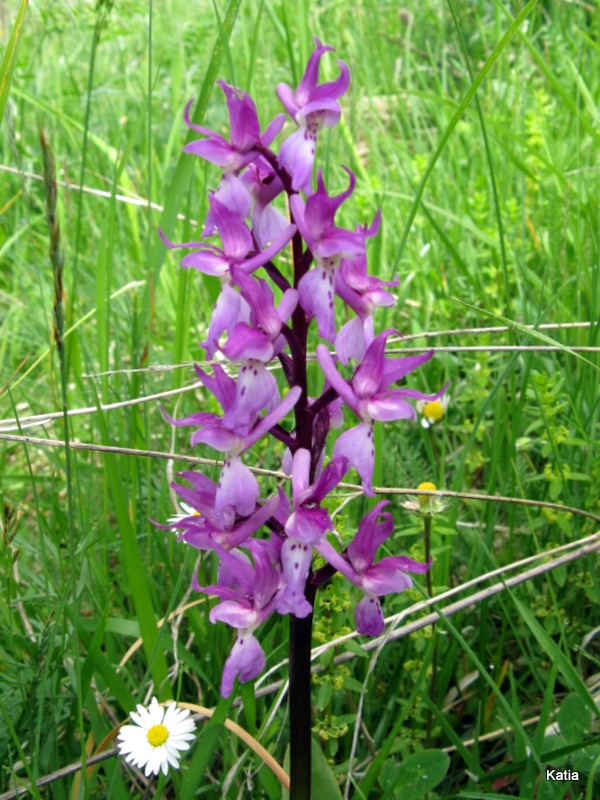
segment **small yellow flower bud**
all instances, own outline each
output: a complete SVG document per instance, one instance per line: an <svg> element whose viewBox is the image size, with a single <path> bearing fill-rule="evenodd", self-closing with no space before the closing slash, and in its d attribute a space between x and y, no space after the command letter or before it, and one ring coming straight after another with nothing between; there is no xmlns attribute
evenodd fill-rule
<svg viewBox="0 0 600 800"><path fill-rule="evenodd" d="M418 498L420 508L422 509L427 507L429 510L433 498L428 495L419 495ZM431 482L423 482L417 486L417 490L436 491L437 488L435 484Z"/></svg>

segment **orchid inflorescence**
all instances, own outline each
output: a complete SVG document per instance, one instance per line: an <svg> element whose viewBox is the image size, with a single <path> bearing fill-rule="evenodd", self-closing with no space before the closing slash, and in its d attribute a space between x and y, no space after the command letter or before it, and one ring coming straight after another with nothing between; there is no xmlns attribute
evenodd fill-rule
<svg viewBox="0 0 600 800"><path fill-rule="evenodd" d="M183 148L223 169L217 190L209 194L209 209L201 241L175 245L160 233L168 248L190 248L180 266L221 278L221 288L203 345L209 360L218 353L237 368L236 380L217 362L211 375L196 366L199 380L221 405L223 414L200 411L178 420L167 418L172 425L196 427L190 443L205 444L224 454L224 464L217 484L197 471L180 473L190 486L173 483L173 488L192 511L163 527L178 529L180 540L200 550L217 552L219 564L217 584L202 587L194 576L194 588L221 600L210 612L211 622L222 621L237 630L237 637L222 674L221 695L230 696L235 680L251 681L263 671L267 659L254 631L274 612L304 618L312 613L313 590L338 571L364 592L354 611L358 633L375 636L385 627L379 597L411 587L410 573L424 573L430 566L403 556L387 556L376 562L376 551L391 535L395 525L386 500L378 503L365 515L348 547L340 553L326 537L334 525L324 502L352 466L359 472L365 494L371 496L375 459L374 422L417 418L410 400L436 401L445 389L432 396L394 384L430 359L433 353L399 358L386 358L385 344L393 329L374 334L373 314L378 307L391 307L395 301L388 289L399 281L384 281L367 273L366 240L378 234L380 212L371 223L348 230L335 225L336 211L352 194L357 179L348 168L349 188L335 197L328 194L320 168L313 183L316 142L321 128L336 126L341 114L339 100L349 86L349 68L340 60L337 81L318 84L320 58L332 48L315 40L316 46L296 91L281 83L277 88L278 95L297 128L275 153L270 147L285 123L285 114L278 114L261 135L256 106L248 94L220 81L230 113L230 140L191 121L187 104L185 123L204 137ZM282 467L291 478L291 499L280 486L277 493L261 501L257 479L243 461L243 454L268 433L286 445ZM316 345L317 360L325 379L321 393L310 398L307 377L307 343L310 324L314 318L319 337L335 347L335 357L324 343ZM329 464L324 465L328 431L341 425L344 405L358 421L336 439ZM283 398L269 365L278 359L290 388ZM336 326L335 297L356 315L338 330ZM291 243L293 276L273 262ZM344 366L357 361L351 381L343 377L336 362ZM289 220L273 202L282 195L288 199ZM292 410L296 421L290 432L281 423ZM313 572L312 561L315 551L327 564ZM217 232L221 246L207 242ZM270 538L256 536L266 528Z"/></svg>

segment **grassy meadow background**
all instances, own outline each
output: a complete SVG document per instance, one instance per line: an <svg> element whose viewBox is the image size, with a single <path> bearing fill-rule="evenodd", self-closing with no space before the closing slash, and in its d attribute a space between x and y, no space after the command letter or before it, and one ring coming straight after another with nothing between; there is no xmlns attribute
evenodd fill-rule
<svg viewBox="0 0 600 800"><path fill-rule="evenodd" d="M340 125L319 137L318 160L332 193L346 187L345 163L357 173L357 189L335 218L345 228L371 220L381 206L383 231L369 246L370 271L388 280L398 272L397 306L375 322L408 334L459 330L439 337L408 339L393 346L443 348L409 383L431 392L450 379L451 402L443 421L429 430L408 422L387 425L381 432L375 485L407 489L432 480L439 488L566 505L572 510L459 498L433 519L434 585L437 594L524 559L532 560L439 602L442 622L416 629L372 654L358 637L324 649L313 689L315 740L319 745L315 796L370 798L594 798L600 796L599 731L592 714L600 677L598 555L576 545L599 530L600 505L598 352L567 349L599 346L597 325L548 329L532 334L521 326L598 321L600 316L599 183L600 13L595 2L424 1L420 3L264 0L65 2L31 0L25 17L0 136L0 498L3 513L0 576L0 798L14 797L13 788L90 757L133 708L153 695L216 707L222 667L232 642L231 629L207 621L211 602L189 590L194 570L208 583L216 568L147 520L165 521L177 510L168 489L173 472L192 467L177 459L114 453L117 448L212 458L212 450L189 447L189 430L172 432L159 410L181 417L207 401L195 390L151 396L191 386L218 286L198 274L185 273L157 238L159 222L176 242L194 239L219 171L181 152L187 133L181 114L190 97L205 104L204 124L227 135L227 113L215 80L221 78L253 94L263 126L280 110L275 84L298 84L315 35L337 50L323 61L322 79L334 79L336 57L348 63L353 78ZM284 763L288 735L285 695L277 685L267 694L248 686L230 710L221 703L180 773L149 781L114 758L26 793L34 798L282 797L280 785L258 757L220 725L227 713ZM97 450L9 440L20 435L63 442L61 370L52 334L54 291L39 131L53 148L58 180L58 216L64 253L65 378L69 409L89 409L69 418L69 441L108 448ZM318 598L314 647L353 631L354 589L336 578ZM547 563L546 551L566 545L573 560L447 615L445 607L497 582ZM407 497L390 495L397 529L387 551L424 557L422 522L402 507ZM273 671L262 687L286 678L287 620L272 617L258 633ZM341 537L350 537L367 506L358 496L335 516ZM424 597L424 585L384 601L385 615L400 613ZM0 51L6 49L20 3L0 3ZM540 777L547 763L579 771L581 780L552 785ZM255 466L279 470L282 449L269 441L255 452ZM193 600L197 604L159 628L156 622ZM511 38L504 36L524 8L528 16ZM511 329L487 334L477 328L505 324ZM276 479L264 476L264 495L274 490ZM411 623L430 612L425 608L405 617ZM475 95L471 85L483 69L485 77ZM32 426L27 416L55 414Z"/></svg>

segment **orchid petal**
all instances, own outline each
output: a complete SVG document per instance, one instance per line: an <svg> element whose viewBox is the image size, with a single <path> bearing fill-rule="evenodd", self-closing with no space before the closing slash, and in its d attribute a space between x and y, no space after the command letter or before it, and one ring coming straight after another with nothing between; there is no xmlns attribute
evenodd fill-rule
<svg viewBox="0 0 600 800"><path fill-rule="evenodd" d="M288 226L289 222L283 213L271 204L262 205L257 202L254 207L252 219L252 230L259 248L263 249L269 246Z"/></svg>
<svg viewBox="0 0 600 800"><path fill-rule="evenodd" d="M230 334L244 315L242 311L242 303L248 308L246 301L228 284L223 284L211 317L207 339L203 344L208 359L212 359L219 346L219 339L226 330Z"/></svg>
<svg viewBox="0 0 600 800"><path fill-rule="evenodd" d="M304 74L296 90L295 96L299 105L304 105L316 90L317 84L320 61L324 53L329 51L333 52L334 48L328 45L322 45L317 37L314 37L316 48L310 55Z"/></svg>
<svg viewBox="0 0 600 800"><path fill-rule="evenodd" d="M351 359L363 360L367 348L364 333L362 320L357 316L343 326L337 333L335 341L335 348L336 354L342 364L347 365Z"/></svg>
<svg viewBox="0 0 600 800"><path fill-rule="evenodd" d="M401 419L416 419L416 411L405 398L405 392L410 390L398 389L400 390L390 390L374 395L369 401L367 405L367 410L370 417L380 421L393 421Z"/></svg>
<svg viewBox="0 0 600 800"><path fill-rule="evenodd" d="M234 404L225 416L223 422L227 426L246 435L262 410L272 411L277 404L280 398L276 380L272 373L263 366L258 364L254 367L242 367L242 371L238 377L236 398Z"/></svg>
<svg viewBox="0 0 600 800"><path fill-rule="evenodd" d="M285 532L291 538L312 545L319 541L326 532L333 529L333 524L327 510L320 508L297 508L290 516L285 526Z"/></svg>
<svg viewBox="0 0 600 800"><path fill-rule="evenodd" d="M329 196L324 185L321 168L317 173L317 191L306 201L305 220L306 226L310 229L314 239L320 239L328 228L332 227L335 214L339 207L353 193L356 182L356 175L344 165L343 168L349 176L349 185L347 190L335 196Z"/></svg>
<svg viewBox="0 0 600 800"><path fill-rule="evenodd" d="M277 609L280 614L290 613L299 618L304 618L312 612L312 606L305 598L305 586L312 559L312 548L307 544L288 538L283 545L281 555L285 587L277 602Z"/></svg>
<svg viewBox="0 0 600 800"><path fill-rule="evenodd" d="M382 373L381 388L386 388L404 377L408 374L429 361L433 357L434 351L431 350L426 353L412 356L407 356L396 359L387 358Z"/></svg>
<svg viewBox="0 0 600 800"><path fill-rule="evenodd" d="M211 609L209 616L210 621L214 624L218 621L223 622L236 629L244 629L255 623L256 619L256 611L252 608L245 607L235 600L226 600L221 602L216 606Z"/></svg>
<svg viewBox="0 0 600 800"><path fill-rule="evenodd" d="M325 537L315 544L314 548L328 563L355 585L361 587L361 579L352 566L346 559L335 550Z"/></svg>
<svg viewBox="0 0 600 800"><path fill-rule="evenodd" d="M320 503L341 481L348 469L348 463L346 459L342 457L332 459L320 476L317 482L306 492L307 496L302 498L302 502Z"/></svg>
<svg viewBox="0 0 600 800"><path fill-rule="evenodd" d="M240 445L240 436L228 429L224 427L220 419L218 424L206 425L201 428L193 434L190 441L192 446L199 444L205 444L220 452L227 452L232 450Z"/></svg>
<svg viewBox="0 0 600 800"><path fill-rule="evenodd" d="M225 372L221 366L216 363L213 367L214 377L210 377L195 363L195 370L198 377L202 383L214 396L226 412L233 403L235 398L236 386L235 381L228 375Z"/></svg>
<svg viewBox="0 0 600 800"><path fill-rule="evenodd" d="M369 567L363 577L363 587L366 592L378 596L403 591L412 587L412 581L407 572L422 574L426 572L431 565L431 561L427 563L418 562L404 556L391 556L383 559L373 566Z"/></svg>
<svg viewBox="0 0 600 800"><path fill-rule="evenodd" d="M382 501L377 504L364 516L359 525L357 533L348 547L348 555L355 570L362 575L373 563L377 548L392 535L394 526L392 515L388 512L382 513L382 509L389 505L389 501ZM381 516L385 517L385 522L377 524L377 520Z"/></svg>
<svg viewBox="0 0 600 800"><path fill-rule="evenodd" d="M300 304L304 311L317 317L319 336L333 342L336 336L333 291L333 270L324 268L319 264L303 276L298 285L298 296Z"/></svg>
<svg viewBox="0 0 600 800"><path fill-rule="evenodd" d="M354 612L357 633L372 637L380 635L383 631L385 626L383 614L379 598L366 594L355 607Z"/></svg>
<svg viewBox="0 0 600 800"><path fill-rule="evenodd" d="M225 170L231 166L237 160L237 155L233 147L227 142L223 143L211 138L195 140L187 144L182 148L184 153L195 155Z"/></svg>
<svg viewBox="0 0 600 800"><path fill-rule="evenodd" d="M296 231L296 226L290 223L281 233L266 249L252 257L244 261L239 262L238 266L249 274L259 267L264 265L273 258L287 246L292 239Z"/></svg>
<svg viewBox="0 0 600 800"><path fill-rule="evenodd" d="M282 129L286 120L285 114L279 112L267 127L261 137L261 142L265 147L269 147L273 140L275 139Z"/></svg>
<svg viewBox="0 0 600 800"><path fill-rule="evenodd" d="M289 391L276 408L264 417L258 423L244 440L244 450L248 449L275 425L279 423L292 409L296 404L301 394L301 387L295 385Z"/></svg>
<svg viewBox="0 0 600 800"><path fill-rule="evenodd" d="M266 657L262 648L258 641L252 634L246 632L239 635L225 664L220 691L221 697L228 698L233 690L235 678L239 676L240 682L248 682L257 677L264 669L266 665Z"/></svg>
<svg viewBox="0 0 600 800"><path fill-rule="evenodd" d="M278 159L279 168L287 170L292 179L292 189L302 191L306 194L311 193L312 176L316 146L316 140L306 128L300 128L284 141L279 150Z"/></svg>
<svg viewBox="0 0 600 800"><path fill-rule="evenodd" d="M250 213L252 200L250 193L243 182L233 173L229 173L224 175L218 187L213 196L242 220L248 217ZM213 235L217 226L215 215L211 205L208 212L203 234L204 237Z"/></svg>
<svg viewBox="0 0 600 800"><path fill-rule="evenodd" d="M230 117L230 131L231 141L237 152L244 153L257 145L260 137L260 129L256 106L248 94L237 88L229 85L222 80L217 82L225 94Z"/></svg>
<svg viewBox="0 0 600 800"><path fill-rule="evenodd" d="M382 377L385 360L385 351L386 341L392 330L386 329L376 337L368 348L363 360L358 367L352 380L352 386L358 397L362 399L369 398L377 392L382 386Z"/></svg>
<svg viewBox="0 0 600 800"><path fill-rule="evenodd" d="M309 479L311 456L310 451L305 448L299 448L294 454L292 462L292 483L293 503L295 509L299 505L309 485Z"/></svg>
<svg viewBox="0 0 600 800"><path fill-rule="evenodd" d="M319 344L316 348L317 359L322 370L326 378L330 385L350 408L358 414L359 406L359 401L351 386L339 375L329 351L325 345Z"/></svg>
<svg viewBox="0 0 600 800"><path fill-rule="evenodd" d="M241 461L238 456L230 456L225 462L217 487L215 503L215 510L220 511L229 505L234 506L239 514L243 516L249 516L254 511L259 492L258 482L253 474Z"/></svg>
<svg viewBox="0 0 600 800"><path fill-rule="evenodd" d="M254 559L256 572L255 577L253 594L254 600L254 606L257 611L263 610L271 600L279 587L280 578L280 574L279 570L272 566L269 551L270 548L269 543L262 540L252 540L249 544L250 550ZM279 498L271 498L277 503Z"/></svg>
<svg viewBox="0 0 600 800"><path fill-rule="evenodd" d="M219 255L209 251L208 249L203 249L189 254L184 257L180 263L181 267L186 268L193 268L205 274L219 277L227 273L229 266L229 260L222 254Z"/></svg>
<svg viewBox="0 0 600 800"><path fill-rule="evenodd" d="M247 225L232 211L212 194L209 198L210 207L223 244L223 249L229 260L234 261L244 258L253 246L252 237Z"/></svg>
<svg viewBox="0 0 600 800"><path fill-rule="evenodd" d="M252 359L260 361L267 364L273 356L273 346L267 334L240 321L231 332L225 346L220 349L231 362L236 362L248 359Z"/></svg>
<svg viewBox="0 0 600 800"><path fill-rule="evenodd" d="M363 489L366 495L373 496L372 480L374 469L374 456L373 429L371 424L364 423L344 432L335 443L333 451L334 456L342 456L346 458L350 466L354 466L361 478Z"/></svg>

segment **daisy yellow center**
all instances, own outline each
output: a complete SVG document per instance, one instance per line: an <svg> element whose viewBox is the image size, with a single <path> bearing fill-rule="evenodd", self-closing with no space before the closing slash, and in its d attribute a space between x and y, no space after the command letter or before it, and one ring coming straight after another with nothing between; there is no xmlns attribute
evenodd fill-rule
<svg viewBox="0 0 600 800"><path fill-rule="evenodd" d="M148 743L154 747L158 747L164 744L167 740L169 736L168 728L161 724L152 726L148 731L147 736Z"/></svg>
<svg viewBox="0 0 600 800"><path fill-rule="evenodd" d="M442 405L439 401L436 400L425 404L423 411L424 416L428 419L432 419L437 422L438 422L443 418L444 412Z"/></svg>
<svg viewBox="0 0 600 800"><path fill-rule="evenodd" d="M430 482L424 482L419 484L417 488L418 490L435 491L437 487L434 483ZM430 496L424 495L419 495L418 499L420 508L423 508L429 505L432 499Z"/></svg>

